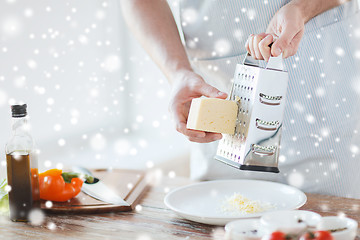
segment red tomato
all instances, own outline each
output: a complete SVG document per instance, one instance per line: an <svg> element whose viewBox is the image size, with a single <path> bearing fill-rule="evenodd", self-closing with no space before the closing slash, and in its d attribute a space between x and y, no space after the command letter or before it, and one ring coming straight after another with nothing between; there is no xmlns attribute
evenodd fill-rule
<svg viewBox="0 0 360 240"><path fill-rule="evenodd" d="M271 235L269 235L262 239L263 240L285 240L289 239L287 238L285 233L278 231L271 233Z"/></svg>
<svg viewBox="0 0 360 240"><path fill-rule="evenodd" d="M333 240L333 238L330 232L326 231L317 231L313 232L308 232L301 236L300 240Z"/></svg>

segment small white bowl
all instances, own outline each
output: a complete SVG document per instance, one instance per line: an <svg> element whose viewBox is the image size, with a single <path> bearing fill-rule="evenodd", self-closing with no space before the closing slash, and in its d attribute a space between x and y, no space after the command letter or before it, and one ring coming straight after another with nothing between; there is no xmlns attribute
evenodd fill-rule
<svg viewBox="0 0 360 240"><path fill-rule="evenodd" d="M357 231L358 225L357 221L354 220L349 218L343 217L331 216L327 216L329 217L323 217L319 223L317 225L317 230L324 230L329 231L338 229L342 229L347 228L344 230L337 231L331 233L334 238L334 240L351 240L355 239Z"/></svg>
<svg viewBox="0 0 360 240"><path fill-rule="evenodd" d="M270 212L265 214L261 217L260 221L266 233L270 233L276 231L281 231L288 234L299 234L304 231L307 227L311 228L315 228L321 219L320 215L314 212L302 210L291 210L287 211L278 211Z"/></svg>
<svg viewBox="0 0 360 240"><path fill-rule="evenodd" d="M233 240L259 240L263 237L264 233L261 228L260 220L258 219L242 219L240 220L232 221L225 225L226 237L226 239Z"/></svg>

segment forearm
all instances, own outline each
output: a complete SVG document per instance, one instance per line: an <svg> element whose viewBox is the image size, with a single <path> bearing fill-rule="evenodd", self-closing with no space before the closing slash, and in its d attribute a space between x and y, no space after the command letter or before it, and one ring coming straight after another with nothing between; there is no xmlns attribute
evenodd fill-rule
<svg viewBox="0 0 360 240"><path fill-rule="evenodd" d="M292 4L300 8L303 15L304 20L305 24L307 22L314 17L328 10L338 6L346 2L351 1L349 0L293 0L288 4Z"/></svg>
<svg viewBox="0 0 360 240"><path fill-rule="evenodd" d="M177 27L170 9L166 0L121 0L124 18L137 39L138 39L147 52L161 69L171 83L178 71L191 70L191 67L184 48L181 42Z"/></svg>

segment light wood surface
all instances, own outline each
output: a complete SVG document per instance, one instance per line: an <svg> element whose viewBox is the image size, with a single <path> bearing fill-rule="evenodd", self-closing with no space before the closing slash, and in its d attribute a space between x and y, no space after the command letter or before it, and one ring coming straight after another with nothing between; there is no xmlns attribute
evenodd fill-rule
<svg viewBox="0 0 360 240"><path fill-rule="evenodd" d="M90 239L120 239L151 240L165 239L169 240L174 239L224 239L224 233L223 228L196 223L180 218L170 210L166 208L163 202L163 198L168 191L174 188L192 183L190 179L177 177L173 178L160 178L158 176L150 182L154 185L143 196L136 210L129 212L122 212L91 214L70 214L72 215L51 214L46 216L44 223L39 226L34 226L29 223L13 223L6 219L2 219L0 223L0 239ZM313 194L307 194L308 198L308 203L301 209L311 210L319 213L324 216L327 215L336 215L339 213L344 213L360 222L360 207L360 200L340 198Z"/></svg>

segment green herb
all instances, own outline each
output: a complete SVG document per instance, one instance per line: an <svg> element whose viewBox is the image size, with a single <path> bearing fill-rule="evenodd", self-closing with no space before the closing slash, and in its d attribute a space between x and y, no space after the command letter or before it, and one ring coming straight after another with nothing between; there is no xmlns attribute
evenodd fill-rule
<svg viewBox="0 0 360 240"><path fill-rule="evenodd" d="M4 180L0 180L0 215L7 216L9 215L9 204L8 193L5 189L7 185L7 183L6 179L2 179Z"/></svg>
<svg viewBox="0 0 360 240"><path fill-rule="evenodd" d="M63 178L66 183L71 183L72 178L78 178L85 179L87 183L93 183L94 181L94 177L86 174L82 174L73 172L63 172L62 175Z"/></svg>

